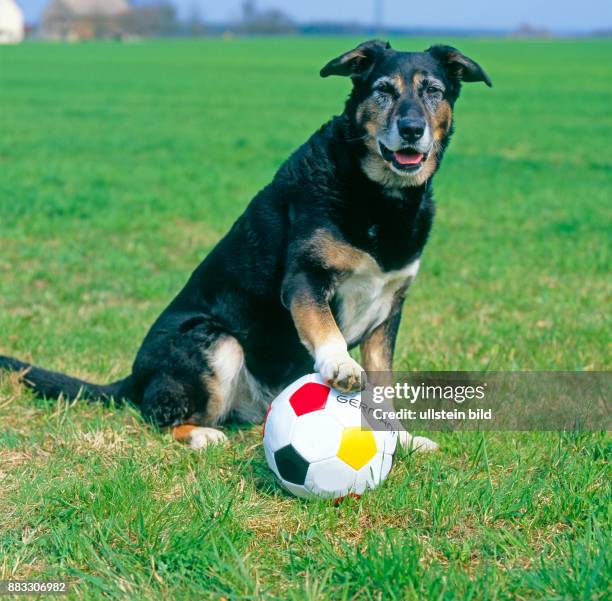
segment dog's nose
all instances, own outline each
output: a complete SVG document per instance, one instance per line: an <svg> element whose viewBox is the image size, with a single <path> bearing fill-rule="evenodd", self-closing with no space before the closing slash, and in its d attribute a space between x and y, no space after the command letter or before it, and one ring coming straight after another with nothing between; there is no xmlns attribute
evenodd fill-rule
<svg viewBox="0 0 612 601"><path fill-rule="evenodd" d="M405 117L399 119L397 123L398 131L401 137L408 142L415 142L423 136L425 130L426 124L424 119L419 117Z"/></svg>

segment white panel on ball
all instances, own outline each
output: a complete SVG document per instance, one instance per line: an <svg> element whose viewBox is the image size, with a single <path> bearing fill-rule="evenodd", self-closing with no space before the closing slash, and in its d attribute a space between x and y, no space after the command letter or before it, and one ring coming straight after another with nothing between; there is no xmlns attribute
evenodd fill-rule
<svg viewBox="0 0 612 601"><path fill-rule="evenodd" d="M274 403L266 421L264 436L264 445L269 447L272 452L274 452L290 443L297 417L287 398L285 398Z"/></svg>
<svg viewBox="0 0 612 601"><path fill-rule="evenodd" d="M264 451L268 465L275 475L276 477L281 478L277 468L273 453L269 447L264 445Z"/></svg>
<svg viewBox="0 0 612 601"><path fill-rule="evenodd" d="M362 418L360 406L361 403L360 394L349 394L335 393L330 396L327 403L326 410L337 419L344 428L361 426Z"/></svg>
<svg viewBox="0 0 612 601"><path fill-rule="evenodd" d="M376 442L377 448L379 452L384 452L390 454L394 454L397 444L398 436L396 431L380 430L381 431L375 430L373 432Z"/></svg>
<svg viewBox="0 0 612 601"><path fill-rule="evenodd" d="M335 498L343 496L347 494L353 490L357 473L354 469L336 457L310 464L306 477L305 487L318 496Z"/></svg>
<svg viewBox="0 0 612 601"><path fill-rule="evenodd" d="M302 457L310 463L333 457L338 451L343 430L341 425L325 411L316 411L300 417L295 424L292 437L292 444Z"/></svg>
<svg viewBox="0 0 612 601"><path fill-rule="evenodd" d="M303 486L288 482L283 480L282 484L286 490L292 494L297 497L304 498L311 498L312 496L307 489Z"/></svg>
<svg viewBox="0 0 612 601"><path fill-rule="evenodd" d="M368 464L359 470L356 480L356 494L362 494L368 488L374 488L384 481L390 471L392 464L392 455L385 453L377 453Z"/></svg>

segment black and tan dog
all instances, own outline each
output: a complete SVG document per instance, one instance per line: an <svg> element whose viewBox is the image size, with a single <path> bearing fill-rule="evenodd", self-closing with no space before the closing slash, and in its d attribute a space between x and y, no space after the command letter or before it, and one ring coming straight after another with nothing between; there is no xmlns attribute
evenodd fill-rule
<svg viewBox="0 0 612 601"><path fill-rule="evenodd" d="M160 427L172 427L174 437L198 448L226 437L213 427L231 418L253 422L261 421L273 396L299 376L315 369L336 388L347 392L360 386L362 368L349 354L349 349L360 344L363 370L391 371L396 336L406 291L416 275L434 215L432 183L453 129L453 108L463 82L491 82L480 66L453 47L435 45L424 52L397 52L381 41L369 41L327 63L320 76L349 76L354 84L343 113L323 126L281 166L271 183L258 193L228 233L193 273L186 285L155 322L139 350L130 376L110 385L97 385L32 366L11 358L0 357L0 368L24 370L23 381L44 396L128 399L139 406L144 417ZM415 442L424 448L436 448L432 442L422 438Z"/></svg>

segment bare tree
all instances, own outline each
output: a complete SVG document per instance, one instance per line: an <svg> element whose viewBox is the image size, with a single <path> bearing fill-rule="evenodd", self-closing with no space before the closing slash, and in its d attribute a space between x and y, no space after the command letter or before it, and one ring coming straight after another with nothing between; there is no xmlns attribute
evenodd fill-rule
<svg viewBox="0 0 612 601"><path fill-rule="evenodd" d="M245 0L242 6L243 20L238 29L243 33L252 34L275 34L292 33L296 31L295 25L289 16L279 9L258 10L256 5L255 0Z"/></svg>
<svg viewBox="0 0 612 601"><path fill-rule="evenodd" d="M186 23L186 31L188 35L195 37L203 36L206 32L206 25L205 25L200 6L197 2L193 2L190 7L189 14Z"/></svg>

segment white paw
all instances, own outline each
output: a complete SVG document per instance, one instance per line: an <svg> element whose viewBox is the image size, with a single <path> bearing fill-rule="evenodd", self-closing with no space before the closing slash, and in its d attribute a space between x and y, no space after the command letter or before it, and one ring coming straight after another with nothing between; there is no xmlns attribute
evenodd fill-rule
<svg viewBox="0 0 612 601"><path fill-rule="evenodd" d="M323 347L316 351L315 370L320 374L324 381L328 383L334 388L342 392L350 392L357 391L362 389L362 373L365 381L365 372L361 367L349 354L347 350L338 345Z"/></svg>
<svg viewBox="0 0 612 601"><path fill-rule="evenodd" d="M188 442L191 449L195 450L199 450L211 444L227 443L228 439L227 436L222 432L216 429L207 427L198 427L193 429L190 433Z"/></svg>
<svg viewBox="0 0 612 601"><path fill-rule="evenodd" d="M419 436L413 436L405 431L400 431L398 434L398 439L400 444L405 450L419 452L433 452L439 450L439 445L433 441L425 437Z"/></svg>

